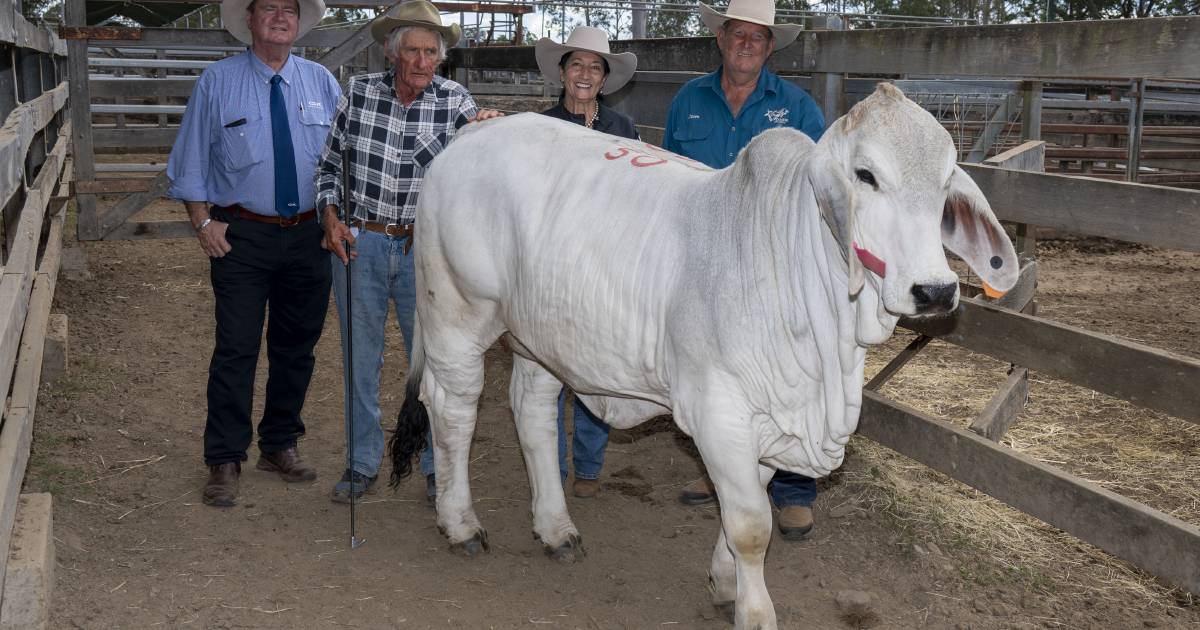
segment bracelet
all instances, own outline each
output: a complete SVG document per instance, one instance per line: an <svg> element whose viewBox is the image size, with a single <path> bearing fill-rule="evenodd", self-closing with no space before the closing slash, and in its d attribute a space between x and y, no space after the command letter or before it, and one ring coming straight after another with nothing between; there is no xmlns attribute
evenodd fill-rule
<svg viewBox="0 0 1200 630"><path fill-rule="evenodd" d="M195 229L197 233L201 232L214 220L210 217L203 220Z"/></svg>

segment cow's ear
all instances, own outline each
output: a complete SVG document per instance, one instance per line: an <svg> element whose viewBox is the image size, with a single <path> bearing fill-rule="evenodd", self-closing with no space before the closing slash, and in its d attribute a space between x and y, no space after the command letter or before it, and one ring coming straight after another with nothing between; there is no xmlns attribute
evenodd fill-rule
<svg viewBox="0 0 1200 630"><path fill-rule="evenodd" d="M1019 266L1014 248L1003 228L994 215L986 199L973 180L960 167L955 166L951 176L941 224L942 240L945 247L963 259L985 283L997 291L1005 292L1015 286L1019 273Z"/></svg>
<svg viewBox="0 0 1200 630"><path fill-rule="evenodd" d="M839 244L848 263L849 279L849 295L854 296L861 290L864 280L864 274L862 264L852 250L855 216L855 198L852 184L843 173L839 165L824 147L818 146L809 170L809 175L819 209L825 222Z"/></svg>

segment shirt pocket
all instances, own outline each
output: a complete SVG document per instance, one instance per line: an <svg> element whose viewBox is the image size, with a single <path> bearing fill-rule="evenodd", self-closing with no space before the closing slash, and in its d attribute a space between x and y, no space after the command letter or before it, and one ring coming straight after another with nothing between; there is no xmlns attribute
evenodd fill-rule
<svg viewBox="0 0 1200 630"><path fill-rule="evenodd" d="M422 168L429 168L434 158L443 150L447 143L447 137L446 133L436 134L424 132L417 136L414 148L413 161Z"/></svg>
<svg viewBox="0 0 1200 630"><path fill-rule="evenodd" d="M305 144L306 154L302 156L298 155L299 159L307 159L315 166L323 151L331 126L331 122L324 111L312 108L307 108L300 111L299 120Z"/></svg>
<svg viewBox="0 0 1200 630"><path fill-rule="evenodd" d="M267 151L272 150L272 140L269 133L268 125L263 118L255 115L239 116L235 114L228 117L232 120L225 123L220 132L220 147L223 154L223 164L229 172L237 172L264 161ZM231 122L245 122L234 126L228 126Z"/></svg>
<svg viewBox="0 0 1200 630"><path fill-rule="evenodd" d="M673 139L682 146L690 146L707 141L711 135L713 126L711 122L701 118L689 118L678 128L673 131Z"/></svg>

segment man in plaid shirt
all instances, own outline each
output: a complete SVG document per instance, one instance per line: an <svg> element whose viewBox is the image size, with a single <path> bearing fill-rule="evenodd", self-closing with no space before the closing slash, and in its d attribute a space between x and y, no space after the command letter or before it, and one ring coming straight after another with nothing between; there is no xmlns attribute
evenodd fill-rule
<svg viewBox="0 0 1200 630"><path fill-rule="evenodd" d="M470 94L461 85L433 74L460 36L459 25L442 26L439 11L427 0L410 0L394 6L372 25L371 32L395 67L390 71L353 76L340 100L316 175L317 207L321 208L325 234L323 246L333 253L333 282L343 341L346 345L346 265L353 257L353 383L347 383L347 392L354 397L354 415L345 430L354 432L355 453L348 453L346 470L331 492L334 502L348 502L373 488L384 450L384 435L380 423L379 388L384 348L384 334L389 302L394 303L406 349L411 349L415 306L415 274L410 250L416 205L425 171L465 123L501 115L497 111L479 110ZM431 499L435 490L431 447L427 445L420 458L420 469L427 479L427 492ZM350 160L349 191L342 196L342 150L347 148ZM355 247L347 252L343 240ZM348 199L348 208L341 207L342 199Z"/></svg>

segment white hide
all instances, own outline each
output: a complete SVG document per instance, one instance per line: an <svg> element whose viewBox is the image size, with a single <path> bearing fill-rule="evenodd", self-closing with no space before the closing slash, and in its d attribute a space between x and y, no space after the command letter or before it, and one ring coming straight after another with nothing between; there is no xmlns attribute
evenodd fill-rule
<svg viewBox="0 0 1200 630"><path fill-rule="evenodd" d="M504 332L523 357L511 389L534 496L535 533L552 549L579 537L566 512L554 452L553 401L561 378L614 426L627 427L667 411L695 439L722 500L723 536L713 559L714 598L737 601L737 626L775 628L775 618L760 572L771 523L759 463L819 478L838 468L859 415L865 346L888 338L899 316L916 314L911 284L958 282L946 264L943 237L996 289L1008 289L1016 279L1016 255L982 197L955 165L951 139L935 120L888 85L831 128L818 146L793 129L767 131L751 142L730 168L718 172L640 142L615 138L545 116L524 114L470 126L441 154L427 175L418 210L416 235L418 346L426 358L421 395L431 412L439 487L438 521L453 544L481 533L470 502L465 461L482 377L482 353ZM865 270L851 251L850 239L887 262L885 278ZM958 201L949 227L942 220L948 196ZM861 170L875 174L875 186L862 182Z"/></svg>

